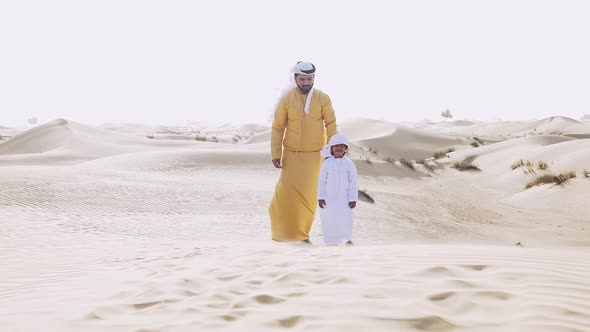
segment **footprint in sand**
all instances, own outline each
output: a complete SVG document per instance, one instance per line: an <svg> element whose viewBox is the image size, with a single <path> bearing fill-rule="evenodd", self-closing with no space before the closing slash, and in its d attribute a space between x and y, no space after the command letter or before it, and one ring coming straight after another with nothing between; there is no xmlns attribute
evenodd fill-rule
<svg viewBox="0 0 590 332"><path fill-rule="evenodd" d="M273 304L285 302L287 300L281 298L263 294L264 295L258 295L254 297L254 300L259 303L262 304Z"/></svg>

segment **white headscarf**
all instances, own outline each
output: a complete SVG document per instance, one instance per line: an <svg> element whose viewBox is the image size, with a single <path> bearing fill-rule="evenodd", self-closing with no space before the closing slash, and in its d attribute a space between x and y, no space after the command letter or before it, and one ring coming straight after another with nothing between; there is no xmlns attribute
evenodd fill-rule
<svg viewBox="0 0 590 332"><path fill-rule="evenodd" d="M330 139L328 146L330 148L335 145L343 144L347 146L349 145L349 141L347 137L345 135L341 134L334 134Z"/></svg>
<svg viewBox="0 0 590 332"><path fill-rule="evenodd" d="M290 73L289 82L286 87L282 89L279 96L276 101L274 106L269 115L268 121L272 123L274 119L275 114L281 99L294 88L298 87L297 86L294 77L295 74L308 75L314 75L316 71L315 67L312 63L299 61L296 65L291 68ZM309 114L309 109L314 90L313 86L307 94L306 101L304 109L305 113Z"/></svg>
<svg viewBox="0 0 590 332"><path fill-rule="evenodd" d="M349 141L345 135L341 134L334 134L330 139L329 143L321 150L321 156L325 158L330 157L331 155L331 150L332 146L340 144L345 144L343 145L349 146Z"/></svg>

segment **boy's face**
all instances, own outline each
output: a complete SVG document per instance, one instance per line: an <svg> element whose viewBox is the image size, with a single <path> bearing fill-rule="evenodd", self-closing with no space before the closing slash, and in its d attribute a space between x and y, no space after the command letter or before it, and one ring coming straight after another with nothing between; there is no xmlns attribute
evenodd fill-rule
<svg viewBox="0 0 590 332"><path fill-rule="evenodd" d="M342 158L346 152L348 148L347 147L345 144L336 144L338 145L333 145L331 149L332 151L332 155L336 158Z"/></svg>

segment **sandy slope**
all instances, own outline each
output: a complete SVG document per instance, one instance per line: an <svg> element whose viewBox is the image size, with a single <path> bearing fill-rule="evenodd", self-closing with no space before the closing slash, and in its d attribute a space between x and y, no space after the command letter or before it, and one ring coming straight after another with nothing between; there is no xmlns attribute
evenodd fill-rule
<svg viewBox="0 0 590 332"><path fill-rule="evenodd" d="M157 140L60 120L27 131L0 145L0 314L0 331L175 331L225 330L230 331L359 331L590 331L590 236L588 203L590 180L579 174L582 167L590 168L589 140L555 135L535 135L472 148L469 136L442 131L440 124L425 124L418 129L364 119L341 126L352 134L353 157L360 173L359 186L376 200L374 204L361 201L355 213L355 247L323 247L319 219L315 222L310 236L315 246L276 244L269 241L268 207L279 172L270 166L268 140L244 144ZM575 168L579 176L560 186L546 185L527 190L522 187L532 176L509 166L518 159L549 162L549 172ZM411 145L417 158L440 148L458 144L458 150L433 164L433 171L418 166L416 171L378 159L381 150L398 153ZM480 172L459 172L448 165L467 159L481 166ZM371 162L359 158L370 142L378 152ZM577 124L557 119L563 129ZM457 129L475 126L457 122Z"/></svg>

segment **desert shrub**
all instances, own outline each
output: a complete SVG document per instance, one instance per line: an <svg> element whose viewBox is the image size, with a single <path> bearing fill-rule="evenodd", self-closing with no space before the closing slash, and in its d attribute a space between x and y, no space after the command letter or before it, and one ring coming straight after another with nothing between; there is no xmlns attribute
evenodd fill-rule
<svg viewBox="0 0 590 332"><path fill-rule="evenodd" d="M463 162L465 161L461 162L456 162L450 167L457 169L461 171L474 170L480 170L480 168L476 165L469 162Z"/></svg>
<svg viewBox="0 0 590 332"><path fill-rule="evenodd" d="M428 162L424 159L419 159L421 160L416 160L416 163L423 165L424 165L424 167L432 171L433 171L432 165L428 164Z"/></svg>
<svg viewBox="0 0 590 332"><path fill-rule="evenodd" d="M584 169L583 172L584 177L586 178L590 177L590 171L588 169Z"/></svg>
<svg viewBox="0 0 590 332"><path fill-rule="evenodd" d="M412 170L415 170L414 166L412 162L413 161L408 160L404 158L401 158L400 161L401 164L407 167Z"/></svg>
<svg viewBox="0 0 590 332"><path fill-rule="evenodd" d="M548 164L547 163L543 161L539 161L537 164L537 168L540 170L546 170L548 168Z"/></svg>
<svg viewBox="0 0 590 332"><path fill-rule="evenodd" d="M576 173L573 171L568 171L556 175L550 173L539 176L530 182L525 185L525 189L528 189L534 186L550 183L554 183L559 185L563 183L572 178L576 178Z"/></svg>
<svg viewBox="0 0 590 332"><path fill-rule="evenodd" d="M386 161L393 164L394 162L395 164L395 159L391 157L388 157L384 160Z"/></svg>
<svg viewBox="0 0 590 332"><path fill-rule="evenodd" d="M453 148L448 148L447 150L439 151L435 152L433 156L435 160L436 159L439 159L445 157L447 157L447 154L456 150Z"/></svg>
<svg viewBox="0 0 590 332"><path fill-rule="evenodd" d="M526 174L536 174L536 173L535 169L530 166L528 167L524 169L523 168L523 173Z"/></svg>
<svg viewBox="0 0 590 332"><path fill-rule="evenodd" d="M480 145L476 142L471 142L470 145L474 147L479 147Z"/></svg>
<svg viewBox="0 0 590 332"><path fill-rule="evenodd" d="M526 166L530 167L533 166L533 163L527 160L522 160L522 159L518 161L513 163L511 166L512 170L513 170L522 166Z"/></svg>
<svg viewBox="0 0 590 332"><path fill-rule="evenodd" d="M440 159L447 156L447 153L444 151L437 151L439 152L435 152L433 156L435 160L436 159Z"/></svg>
<svg viewBox="0 0 590 332"><path fill-rule="evenodd" d="M374 203L374 200L366 191L362 190L358 190L358 192L359 200L371 203Z"/></svg>

